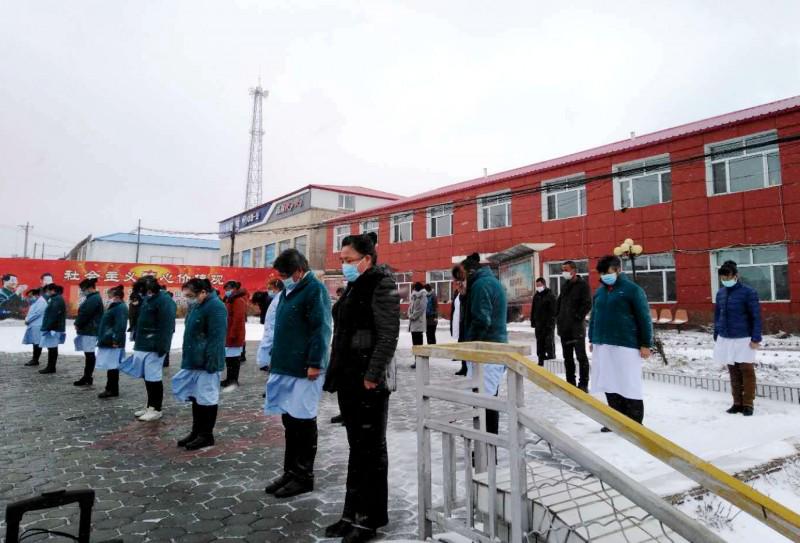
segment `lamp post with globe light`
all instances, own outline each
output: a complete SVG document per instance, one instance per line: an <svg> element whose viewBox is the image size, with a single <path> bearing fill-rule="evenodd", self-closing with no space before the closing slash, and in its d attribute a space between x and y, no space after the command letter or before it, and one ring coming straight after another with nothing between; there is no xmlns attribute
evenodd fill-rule
<svg viewBox="0 0 800 543"><path fill-rule="evenodd" d="M633 281L636 282L636 257L640 256L643 252L643 248L641 245L635 244L631 238L627 238L619 246L614 248L613 253L616 256L630 259L631 263Z"/></svg>

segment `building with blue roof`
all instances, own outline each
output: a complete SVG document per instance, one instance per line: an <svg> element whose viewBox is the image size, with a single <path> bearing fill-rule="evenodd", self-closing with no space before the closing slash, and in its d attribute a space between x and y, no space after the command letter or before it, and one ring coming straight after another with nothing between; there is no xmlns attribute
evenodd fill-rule
<svg viewBox="0 0 800 543"><path fill-rule="evenodd" d="M194 237L136 234L123 232L94 237L90 235L80 242L69 252L67 259L72 260L115 262L190 265L204 265L211 266L219 264L219 240Z"/></svg>

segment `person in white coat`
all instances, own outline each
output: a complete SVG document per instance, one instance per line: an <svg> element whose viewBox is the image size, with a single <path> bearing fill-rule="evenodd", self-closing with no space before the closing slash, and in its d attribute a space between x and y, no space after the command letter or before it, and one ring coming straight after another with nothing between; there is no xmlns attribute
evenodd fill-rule
<svg viewBox="0 0 800 543"><path fill-rule="evenodd" d="M22 342L25 345L32 345L33 352L32 359L25 364L25 366L38 366L42 351L42 347L38 344L41 342L41 327L44 314L48 302L39 289L31 289L25 294L30 305L28 312L25 319L26 330Z"/></svg>
<svg viewBox="0 0 800 543"><path fill-rule="evenodd" d="M428 295L421 282L416 282L413 286L410 298L410 303L408 308L409 330L411 333L413 345L423 345L423 336L426 330L427 325L426 318L426 312L428 300ZM417 367L415 363L411 365L412 370Z"/></svg>
<svg viewBox="0 0 800 543"><path fill-rule="evenodd" d="M284 287L282 281L276 278L269 281L267 285L267 295L270 300L265 316L263 336L256 355L257 364L263 371L269 371L269 367L271 363L271 352L274 336L277 309L280 302L282 292Z"/></svg>

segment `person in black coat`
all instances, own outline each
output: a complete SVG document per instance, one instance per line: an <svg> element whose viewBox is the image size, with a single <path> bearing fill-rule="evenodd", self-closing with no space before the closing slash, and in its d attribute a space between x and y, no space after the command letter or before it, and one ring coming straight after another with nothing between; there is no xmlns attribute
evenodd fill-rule
<svg viewBox="0 0 800 543"><path fill-rule="evenodd" d="M48 350L47 366L38 372L41 374L51 374L56 373L56 367L58 355L58 345L63 344L65 340L66 305L62 295L63 293L63 287L55 284L49 284L42 289L48 300L48 304L45 310L41 327L42 336L40 346Z"/></svg>
<svg viewBox="0 0 800 543"><path fill-rule="evenodd" d="M556 297L547 286L544 278L538 278L535 283L535 293L532 300L531 309L531 326L535 328L537 355L539 366L543 366L545 360L551 359L555 358L555 349L554 338L556 318Z"/></svg>
<svg viewBox="0 0 800 543"><path fill-rule="evenodd" d="M376 537L376 530L388 523L388 455L386 437L389 395L392 388L392 363L399 335L400 317L399 293L390 268L377 264L376 235L371 233L347 236L343 241L340 255L348 285L337 306L330 364L324 389L329 392L338 392L338 401L344 420L350 450L349 454L345 501L341 519L325 529L325 537L343 537L343 542L354 543L368 541Z"/></svg>
<svg viewBox="0 0 800 543"><path fill-rule="evenodd" d="M76 351L83 352L85 357L84 372L82 377L74 382L74 386L91 386L93 382L93 374L96 363L96 353L98 328L104 311L103 301L96 287L97 278L82 280L79 285L83 299L79 306L77 315L74 324L76 330L75 347Z"/></svg>
<svg viewBox="0 0 800 543"><path fill-rule="evenodd" d="M567 382L576 386L575 365L574 357L578 359L579 369L579 378L577 385L583 392L588 392L589 376L589 363L585 343L585 317L591 311L592 303L592 295L591 290L587 282L577 275L577 265L572 261L567 261L562 264L562 275L566 282L562 286L557 302L556 311L557 315L556 320L558 333L561 339Z"/></svg>

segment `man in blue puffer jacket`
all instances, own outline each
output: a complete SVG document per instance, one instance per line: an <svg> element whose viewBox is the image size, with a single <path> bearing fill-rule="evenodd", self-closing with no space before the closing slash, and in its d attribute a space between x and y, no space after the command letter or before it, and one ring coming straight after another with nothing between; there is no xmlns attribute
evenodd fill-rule
<svg viewBox="0 0 800 543"><path fill-rule="evenodd" d="M726 411L732 414L741 413L746 416L752 416L756 385L756 379L754 365L756 352L762 339L761 332L761 317L759 299L756 290L739 282L737 263L731 261L725 261L718 271L721 287L716 294L714 340L714 361L727 364L730 376L733 405Z"/></svg>

